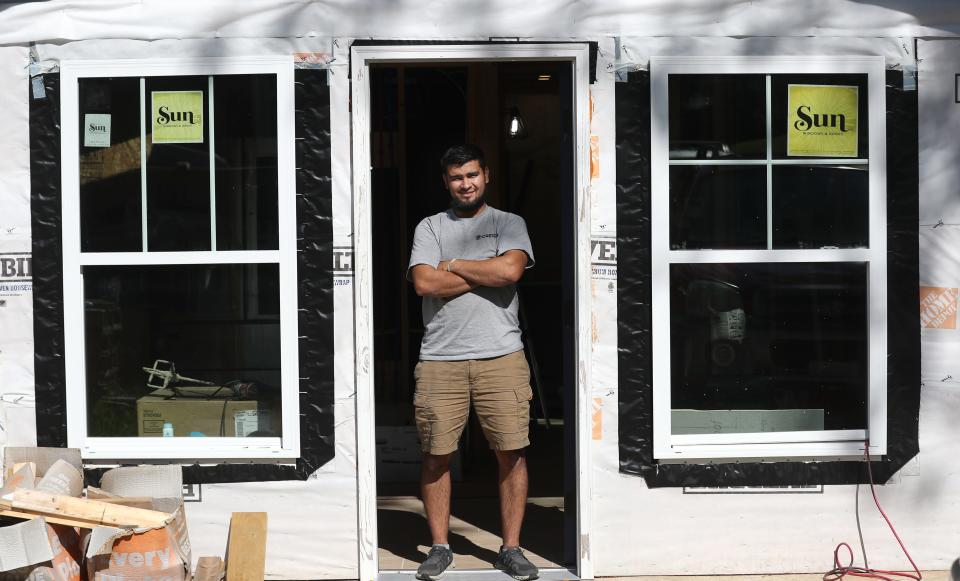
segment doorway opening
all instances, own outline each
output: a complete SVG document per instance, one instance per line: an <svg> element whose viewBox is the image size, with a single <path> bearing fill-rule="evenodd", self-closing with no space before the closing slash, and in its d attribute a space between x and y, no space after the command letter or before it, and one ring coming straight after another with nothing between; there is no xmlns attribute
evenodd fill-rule
<svg viewBox="0 0 960 581"><path fill-rule="evenodd" d="M421 301L405 277L414 229L422 218L448 208L449 195L441 184L439 160L447 146L473 142L485 150L491 178L486 197L491 206L520 215L526 221L536 260L518 284L521 326L534 396L531 402L530 446L526 452L531 485L521 540L529 559L543 569L577 566L577 389L576 376L577 346L575 237L575 145L573 65L570 61L529 60L514 62L398 62L370 64L370 153L373 379L377 488L377 551L380 571L415 570L429 549L430 538L419 495L420 452L413 416L414 367L423 333ZM472 412L453 465L450 540L457 569L491 569L500 541L496 461Z"/></svg>

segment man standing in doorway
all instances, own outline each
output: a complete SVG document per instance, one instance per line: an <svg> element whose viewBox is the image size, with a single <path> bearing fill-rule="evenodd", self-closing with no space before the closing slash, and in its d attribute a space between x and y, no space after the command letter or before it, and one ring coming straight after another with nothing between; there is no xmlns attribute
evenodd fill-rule
<svg viewBox="0 0 960 581"><path fill-rule="evenodd" d="M490 177L483 153L477 146L463 145L449 148L441 159L442 180L451 197L450 209L424 219L416 228L408 273L418 295L423 297L424 336L416 369L415 414L423 455L421 481L423 501L432 538L432 548L416 574L420 580L436 580L452 564L453 556L448 543L451 487L450 462L469 415L471 402L499 465L499 489L503 543L494 565L520 581L537 579L539 570L521 553L519 538L526 504L528 479L524 450L528 445L529 404L532 394L518 321L518 300L515 284L535 261L523 218L488 206L483 196Z"/></svg>

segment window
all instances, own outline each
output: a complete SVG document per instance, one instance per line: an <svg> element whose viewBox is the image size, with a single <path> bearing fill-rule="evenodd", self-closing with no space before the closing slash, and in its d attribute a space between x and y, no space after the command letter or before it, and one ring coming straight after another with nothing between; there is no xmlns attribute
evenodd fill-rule
<svg viewBox="0 0 960 581"><path fill-rule="evenodd" d="M880 57L750 58L664 58L651 60L652 124L652 197L651 208L654 417L654 455L662 461L756 458L860 458L868 436L872 455L886 453L886 233L884 64Z"/></svg>
<svg viewBox="0 0 960 581"><path fill-rule="evenodd" d="M178 59L151 61L67 61L62 64L62 132L64 309L68 442L92 460L153 459L292 459L299 456L296 255L293 138L293 68L287 56L237 59Z"/></svg>

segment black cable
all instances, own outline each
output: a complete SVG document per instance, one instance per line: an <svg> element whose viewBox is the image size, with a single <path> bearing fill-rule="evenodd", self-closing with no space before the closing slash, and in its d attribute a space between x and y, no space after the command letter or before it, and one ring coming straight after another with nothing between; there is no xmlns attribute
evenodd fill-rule
<svg viewBox="0 0 960 581"><path fill-rule="evenodd" d="M225 437L225 424L226 412L228 404L231 400L227 399L223 401L220 423L220 431L219 435L222 437Z"/></svg>

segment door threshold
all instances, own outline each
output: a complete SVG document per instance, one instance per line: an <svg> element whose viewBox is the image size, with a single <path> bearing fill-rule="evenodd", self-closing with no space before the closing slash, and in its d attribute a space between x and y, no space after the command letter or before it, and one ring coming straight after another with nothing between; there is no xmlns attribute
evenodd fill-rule
<svg viewBox="0 0 960 581"><path fill-rule="evenodd" d="M513 579L505 573L496 569L453 569L444 572L443 579L468 579L472 581L506 581ZM573 571L561 568L540 569L538 580L546 581L579 581L580 579ZM377 577L377 581L409 581L415 578L415 570L381 570Z"/></svg>

